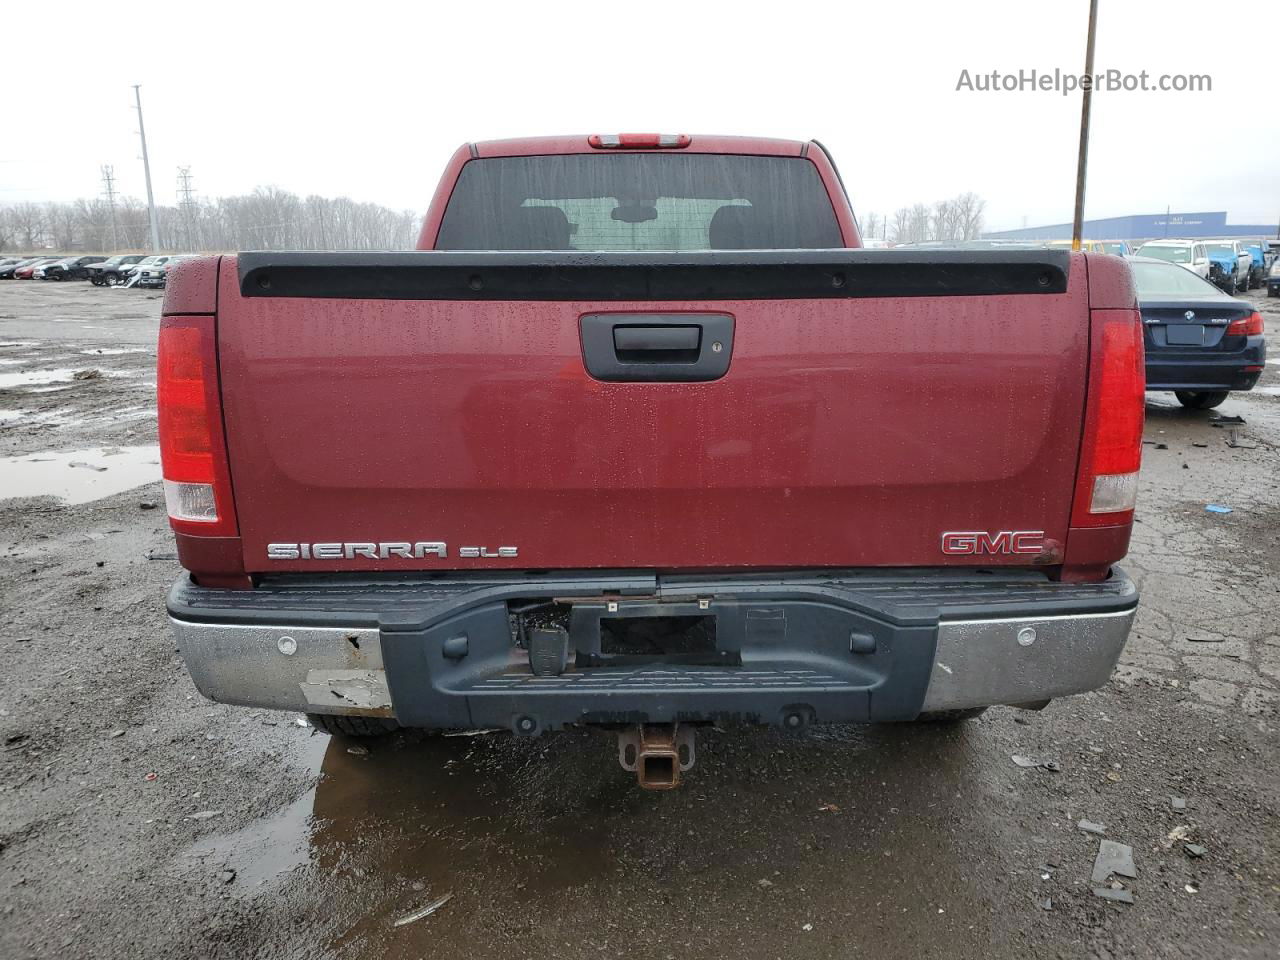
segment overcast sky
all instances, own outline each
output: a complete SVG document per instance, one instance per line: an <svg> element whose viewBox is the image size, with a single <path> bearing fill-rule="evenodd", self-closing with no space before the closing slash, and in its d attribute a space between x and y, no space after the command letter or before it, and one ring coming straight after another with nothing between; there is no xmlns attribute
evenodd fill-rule
<svg viewBox="0 0 1280 960"><path fill-rule="evenodd" d="M177 165L189 165L200 196L240 193L263 184L423 211L443 164L457 144L470 140L540 134L634 131L747 134L823 140L838 160L860 216L974 190L986 199L991 230L1071 219L1080 94L956 91L961 72L1082 71L1088 0L971 0L967 2L788 2L487 3L219 3L119 6L76 2L8 11L2 42L6 108L0 122L0 202L71 199L99 193L99 165L112 164L124 193L145 196L130 84L141 82L156 201L174 203ZM1275 223L1280 217L1280 123L1276 123L1280 2L1215 5L1199 0L1101 0L1095 70L1212 75L1212 93L1095 93L1087 216L1226 209L1232 222Z"/></svg>

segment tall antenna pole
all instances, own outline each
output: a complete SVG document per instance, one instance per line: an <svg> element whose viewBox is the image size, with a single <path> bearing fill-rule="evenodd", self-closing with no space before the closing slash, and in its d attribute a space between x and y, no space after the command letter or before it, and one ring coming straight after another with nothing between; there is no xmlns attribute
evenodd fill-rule
<svg viewBox="0 0 1280 960"><path fill-rule="evenodd" d="M1088 80L1083 85L1082 111L1080 129L1075 202L1072 239L1072 251L1080 250L1083 223L1091 102L1093 79L1095 38L1098 0L1090 0L1085 70Z"/></svg>
<svg viewBox="0 0 1280 960"><path fill-rule="evenodd" d="M103 192L105 197L109 212L111 228L112 248L113 253L119 248L117 232L114 179L113 167L109 165L102 165L100 169L104 186Z"/></svg>
<svg viewBox="0 0 1280 960"><path fill-rule="evenodd" d="M159 252L158 228L151 180L140 96L140 85L133 85L138 115L139 132L141 141L149 215L151 248L153 253Z"/></svg>

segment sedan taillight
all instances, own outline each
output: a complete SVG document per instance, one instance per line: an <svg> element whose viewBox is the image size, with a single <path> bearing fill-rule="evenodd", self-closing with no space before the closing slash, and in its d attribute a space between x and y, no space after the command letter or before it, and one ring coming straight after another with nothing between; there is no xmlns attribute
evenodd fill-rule
<svg viewBox="0 0 1280 960"><path fill-rule="evenodd" d="M1226 335L1235 336L1241 336L1260 335L1264 333L1263 318L1259 312L1255 311L1248 316L1234 320L1226 329Z"/></svg>

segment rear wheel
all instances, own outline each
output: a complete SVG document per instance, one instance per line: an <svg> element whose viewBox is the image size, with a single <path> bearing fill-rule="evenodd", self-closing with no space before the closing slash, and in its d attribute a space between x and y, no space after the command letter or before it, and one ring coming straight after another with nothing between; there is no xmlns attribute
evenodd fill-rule
<svg viewBox="0 0 1280 960"><path fill-rule="evenodd" d="M1233 276L1227 283L1224 289L1225 293L1230 296L1236 296L1238 285L1235 277Z"/></svg>
<svg viewBox="0 0 1280 960"><path fill-rule="evenodd" d="M1226 400L1229 395L1228 391L1175 391L1175 396L1182 405L1190 409L1204 410L1217 407Z"/></svg>
<svg viewBox="0 0 1280 960"><path fill-rule="evenodd" d="M400 729L397 721L387 718L373 717L308 714L308 719L313 726L334 736L357 737L376 737L386 735Z"/></svg>

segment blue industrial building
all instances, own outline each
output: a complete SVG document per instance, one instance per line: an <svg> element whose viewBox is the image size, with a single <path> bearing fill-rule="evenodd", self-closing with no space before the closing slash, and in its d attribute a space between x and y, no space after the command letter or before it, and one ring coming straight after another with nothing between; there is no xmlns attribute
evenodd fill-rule
<svg viewBox="0 0 1280 960"><path fill-rule="evenodd" d="M1187 238L1222 237L1280 237L1280 227L1277 223L1244 225L1228 224L1226 211L1137 215L1088 220L1083 223L1083 237L1092 240L1146 240L1166 237ZM995 239L1037 241L1071 239L1072 224L1068 223L984 233L984 239Z"/></svg>

